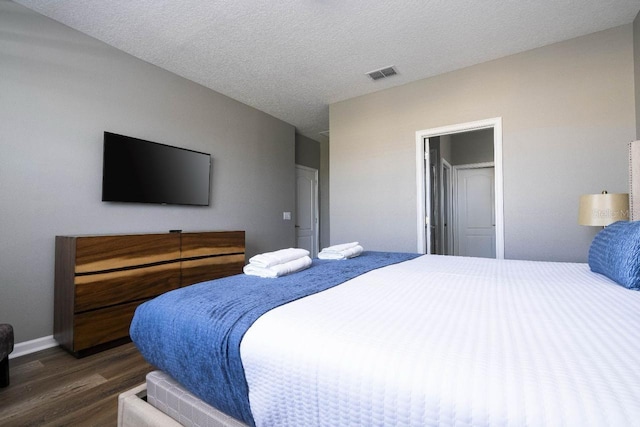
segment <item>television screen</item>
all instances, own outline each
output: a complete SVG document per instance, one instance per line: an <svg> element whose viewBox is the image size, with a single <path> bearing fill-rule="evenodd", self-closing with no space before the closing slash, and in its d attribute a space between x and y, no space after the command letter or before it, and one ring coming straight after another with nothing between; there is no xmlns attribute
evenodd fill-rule
<svg viewBox="0 0 640 427"><path fill-rule="evenodd" d="M113 202L129 202L209 206L210 180L211 158L209 154L152 142L108 132L104 132L103 180L102 191L102 200Z"/></svg>

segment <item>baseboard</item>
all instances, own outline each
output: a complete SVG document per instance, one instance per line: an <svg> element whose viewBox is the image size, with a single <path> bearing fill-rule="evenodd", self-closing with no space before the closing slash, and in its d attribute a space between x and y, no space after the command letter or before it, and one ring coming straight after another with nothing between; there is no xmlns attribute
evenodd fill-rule
<svg viewBox="0 0 640 427"><path fill-rule="evenodd" d="M14 350L9 356L10 360L11 359L29 354L42 350L58 346L58 342L54 339L53 335L52 335L32 340L15 344L14 346Z"/></svg>

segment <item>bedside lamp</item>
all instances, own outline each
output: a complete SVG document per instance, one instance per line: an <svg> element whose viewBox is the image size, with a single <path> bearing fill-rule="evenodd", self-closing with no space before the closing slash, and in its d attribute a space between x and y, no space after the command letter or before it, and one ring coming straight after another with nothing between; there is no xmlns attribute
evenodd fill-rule
<svg viewBox="0 0 640 427"><path fill-rule="evenodd" d="M609 194L606 190L600 194L581 195L580 199L578 224L582 225L591 226L600 226L604 227L617 221L629 219L629 195L625 193Z"/></svg>

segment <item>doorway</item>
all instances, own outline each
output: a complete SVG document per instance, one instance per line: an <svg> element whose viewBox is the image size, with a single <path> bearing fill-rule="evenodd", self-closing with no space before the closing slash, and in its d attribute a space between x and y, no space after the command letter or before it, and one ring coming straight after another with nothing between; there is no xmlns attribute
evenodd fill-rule
<svg viewBox="0 0 640 427"><path fill-rule="evenodd" d="M417 239L418 253L456 254L455 226L456 220L456 195L452 194L456 178L455 165L443 158L442 152L447 152L448 137L458 138L475 131L488 131L492 133L491 137L493 148L493 201L489 203L492 209L491 227L493 231L491 238L495 258L504 258L503 193L502 162L502 134L501 117L479 121L424 130L416 132L417 198L417 222L418 228ZM484 240L478 238L475 242L486 246L488 241L485 236Z"/></svg>
<svg viewBox="0 0 640 427"><path fill-rule="evenodd" d="M318 170L296 164L296 212L295 219L296 247L306 249L309 251L312 258L317 256L319 235L318 230L319 218L318 209Z"/></svg>

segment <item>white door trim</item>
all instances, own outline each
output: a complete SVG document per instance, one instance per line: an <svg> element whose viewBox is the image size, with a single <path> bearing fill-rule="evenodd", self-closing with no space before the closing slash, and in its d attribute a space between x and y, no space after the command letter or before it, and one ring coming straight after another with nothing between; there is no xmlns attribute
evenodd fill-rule
<svg viewBox="0 0 640 427"><path fill-rule="evenodd" d="M426 212L425 207L427 190L430 185L430 179L427 173L425 180L425 157L424 140L436 136L465 132L489 128L493 128L494 142L495 191L496 235L496 259L504 259L504 224L503 207L504 203L503 188L502 123L502 117L488 119L416 131L416 177L417 199L417 253L427 253L427 240L425 234L425 224Z"/></svg>
<svg viewBox="0 0 640 427"><path fill-rule="evenodd" d="M452 214L453 210L452 206L453 182L453 166L442 157L441 168L441 204L442 208L446 208L447 215L440 224L441 228L442 241L443 247L446 246L448 254L453 254L453 225ZM445 188L445 182L444 178L445 170L449 171L447 186ZM447 225L446 229L444 226L445 222ZM444 241L446 241L447 245L444 245Z"/></svg>
<svg viewBox="0 0 640 427"><path fill-rule="evenodd" d="M317 256L317 252L320 250L319 245L319 226L320 222L319 209L319 184L318 179L319 173L318 169L312 168L305 166L296 164L295 167L296 169L305 170L311 172L315 174L315 187L314 191L315 195L314 210L313 214L315 219L314 234L313 238L314 242L315 253L310 255L313 257ZM295 225L297 229L297 211L296 214L294 227ZM297 244L297 230L296 228L296 246ZM296 198L297 196L297 187L296 189Z"/></svg>
<svg viewBox="0 0 640 427"><path fill-rule="evenodd" d="M473 169L482 168L495 167L495 162L480 162L482 163L465 164L457 165L453 166L454 169Z"/></svg>

